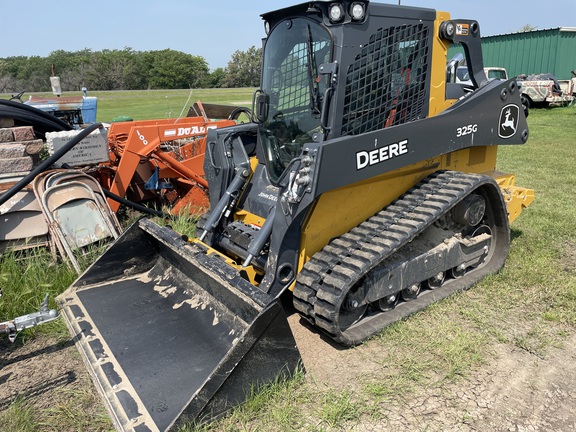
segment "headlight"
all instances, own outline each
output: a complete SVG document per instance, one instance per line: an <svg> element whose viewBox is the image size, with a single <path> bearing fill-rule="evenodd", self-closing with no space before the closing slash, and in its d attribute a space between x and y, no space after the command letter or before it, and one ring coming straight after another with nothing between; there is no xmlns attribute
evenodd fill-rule
<svg viewBox="0 0 576 432"><path fill-rule="evenodd" d="M360 21L364 19L365 13L365 8L364 4L360 3L353 3L351 6L350 10L350 14L353 20L356 21Z"/></svg>
<svg viewBox="0 0 576 432"><path fill-rule="evenodd" d="M266 35L268 35L270 31L270 23L267 21L264 22L264 27Z"/></svg>
<svg viewBox="0 0 576 432"><path fill-rule="evenodd" d="M329 17L330 21L334 23L342 20L344 16L344 9L342 5L340 4L334 3L330 5L329 10Z"/></svg>

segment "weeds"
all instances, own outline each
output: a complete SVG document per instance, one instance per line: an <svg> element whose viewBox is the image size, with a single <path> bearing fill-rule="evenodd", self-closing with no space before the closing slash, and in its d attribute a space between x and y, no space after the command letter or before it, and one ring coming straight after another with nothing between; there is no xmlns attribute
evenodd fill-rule
<svg viewBox="0 0 576 432"><path fill-rule="evenodd" d="M362 411L361 405L354 401L350 392L346 390L339 393L329 391L323 396L319 412L319 418L322 424L326 424L329 428L333 428L337 426L342 426L349 422L353 422L359 419Z"/></svg>
<svg viewBox="0 0 576 432"><path fill-rule="evenodd" d="M19 396L5 411L0 412L0 429L3 432L32 432L37 431L37 425L34 419L34 410L28 402Z"/></svg>
<svg viewBox="0 0 576 432"><path fill-rule="evenodd" d="M60 394L61 402L46 410L42 414L42 418L39 422L39 426L45 431L59 432L64 429L78 431L107 431L111 430L111 423L107 413L96 398L96 395L87 387L92 384L86 380L83 387L71 389L63 388L59 390ZM88 417L86 413L92 413Z"/></svg>
<svg viewBox="0 0 576 432"><path fill-rule="evenodd" d="M303 420L299 406L307 401L310 395L304 384L305 380L304 370L297 370L290 379L280 374L275 381L258 388L252 388L246 402L235 410L223 420L203 425L190 424L180 428L178 432L189 432L230 431L266 430L285 431L291 431L303 426Z"/></svg>
<svg viewBox="0 0 576 432"><path fill-rule="evenodd" d="M37 311L47 292L50 296L50 308L56 308L54 298L64 290L77 276L76 272L70 267L66 265L54 263L52 257L48 251L43 249L34 249L24 252L13 252L5 254L0 258L0 283L4 294L0 299L0 320L6 320L22 315ZM32 333L41 329L53 329L58 327L51 324L26 331Z"/></svg>
<svg viewBox="0 0 576 432"><path fill-rule="evenodd" d="M193 214L189 214L185 211L181 211L179 215L169 218L164 218L156 217L153 219L158 225L163 226L168 226L183 236L190 238L196 237L195 236L196 225L198 221L200 216ZM169 214L167 210L165 214Z"/></svg>

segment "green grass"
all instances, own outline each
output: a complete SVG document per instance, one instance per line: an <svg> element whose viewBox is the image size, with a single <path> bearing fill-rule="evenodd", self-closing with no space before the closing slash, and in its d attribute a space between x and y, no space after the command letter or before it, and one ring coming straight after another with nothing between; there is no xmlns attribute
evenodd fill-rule
<svg viewBox="0 0 576 432"><path fill-rule="evenodd" d="M97 116L97 122L111 122L115 117L126 116L136 120L175 118L187 115L189 107L199 100L204 103L213 103L218 104L251 107L252 103L252 95L255 89L251 88L225 88L221 89L192 89L170 90L126 91L101 91L89 92L89 96L98 97ZM26 93L23 97L23 101L30 95L41 97L55 97L50 93ZM67 92L62 96L81 96L82 92ZM11 95L0 95L0 97L8 99Z"/></svg>
<svg viewBox="0 0 576 432"><path fill-rule="evenodd" d="M111 431L111 422L104 408L100 406L95 394L89 390L88 386L92 385L92 381L86 380L83 388L71 390L65 388L59 389L59 402L50 408L43 411L39 416L38 424L36 430L40 430L48 432L59 432L64 429L72 431ZM90 412L90 416L85 414Z"/></svg>
<svg viewBox="0 0 576 432"><path fill-rule="evenodd" d="M56 390L58 394L56 400L50 401L49 408L41 409L34 407L31 401L19 395L4 411L0 411L0 432L30 432L43 431L47 432L78 431L86 431L103 432L112 430L111 422L106 412L97 399L95 394L88 390L91 383L87 377L84 381L84 388L72 390L65 387Z"/></svg>
<svg viewBox="0 0 576 432"><path fill-rule="evenodd" d="M305 386L305 373L300 368L290 379L280 376L274 382L264 385L257 390L251 389L246 402L225 419L221 421L198 426L193 424L181 427L178 432L204 432L224 430L231 431L261 430L290 431L296 427L305 425L303 419L299 420L299 404L310 402L312 394Z"/></svg>
<svg viewBox="0 0 576 432"><path fill-rule="evenodd" d="M498 345L504 344L544 358L551 347L561 347L567 335L574 333L576 325L576 202L572 197L576 184L576 154L573 134L576 109L572 108L533 109L528 119L531 136L527 145L500 147L498 170L517 174L517 185L536 189L536 201L513 223L511 250L505 267L499 274L487 278L468 291L451 297L406 320L389 327L367 344L378 355L379 375L362 377L353 390L343 390L319 385L308 375L298 374L294 380L280 380L253 394L248 402L226 418L208 425L183 427L180 431L240 431L291 430L319 431L348 430L368 419L382 418L386 401L405 398L422 389L441 389L447 384L457 382L490 362ZM13 253L0 258L0 281L6 294L0 301L0 319L34 311L46 291L53 297L63 291L75 277L75 273L63 265L53 265L47 252L32 252L27 260ZM188 90L177 92L166 91L140 92L131 96L128 92L103 92L99 95L99 120L106 121L117 115L156 117L170 109L180 110L188 97ZM0 424L9 425L7 430L34 430L35 418L46 418L47 413L37 413L24 399L17 399L0 417ZM63 429L90 429L90 421L82 418L82 408L69 413L61 407L51 412ZM225 92L203 96L194 91L192 101L197 98L207 102L238 103L251 100L251 90L225 96ZM171 224L177 231L192 235L195 220L182 219ZM56 334L65 335L63 324L54 324Z"/></svg>
<svg viewBox="0 0 576 432"><path fill-rule="evenodd" d="M27 401L23 397L18 397L7 409L0 413L0 430L3 432L32 432L37 431L37 424L35 420L35 411Z"/></svg>
<svg viewBox="0 0 576 432"><path fill-rule="evenodd" d="M26 252L14 252L5 254L0 257L0 281L3 291L3 295L0 299L0 321L37 311L46 293L50 295L49 308L56 308L55 297L74 281L77 276L76 272L69 266L53 262L51 254L47 250L41 249L33 249ZM56 322L25 331L25 335L31 335L38 331L49 332L55 335L65 336L65 328L58 319Z"/></svg>
<svg viewBox="0 0 576 432"><path fill-rule="evenodd" d="M251 107L253 89L195 89L191 90L153 90L142 92L93 92L89 95L98 97L98 103L97 120L101 122L108 122L118 116L128 116L136 120L159 118L174 118L187 115L189 107L199 100L206 103L215 103Z"/></svg>
<svg viewBox="0 0 576 432"><path fill-rule="evenodd" d="M198 220L198 216L194 215L189 215L181 214L176 217L170 219L158 217L154 217L153 219L158 225L163 226L169 226L175 231L179 233L184 236L191 238L195 236L196 224Z"/></svg>
<svg viewBox="0 0 576 432"><path fill-rule="evenodd" d="M318 417L321 425L325 425L328 429L332 429L348 423L357 421L360 417L363 409L362 405L356 401L353 394L347 390L337 392L330 390L323 395L320 401Z"/></svg>

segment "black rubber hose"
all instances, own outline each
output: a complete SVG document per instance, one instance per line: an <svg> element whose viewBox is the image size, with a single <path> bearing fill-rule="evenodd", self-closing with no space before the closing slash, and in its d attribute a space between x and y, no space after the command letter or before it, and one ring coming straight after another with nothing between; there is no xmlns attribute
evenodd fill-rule
<svg viewBox="0 0 576 432"><path fill-rule="evenodd" d="M131 201L121 197L105 189L103 189L104 194L109 198L135 210L155 216L159 217L168 218L172 219L175 216L156 210L152 209L140 204Z"/></svg>
<svg viewBox="0 0 576 432"><path fill-rule="evenodd" d="M55 132L72 130L72 127L57 117L39 110L20 103L12 103L9 105L0 101L0 118L12 119L15 126L29 126L33 128L35 137L45 140L47 132Z"/></svg>
<svg viewBox="0 0 576 432"><path fill-rule="evenodd" d="M50 120L40 117L38 117L31 113L22 110L6 109L8 107L0 106L0 118L12 119L14 122L14 126L28 126L33 128L35 137L45 140L46 133L51 132L67 131L71 128L63 128L60 124L52 122Z"/></svg>
<svg viewBox="0 0 576 432"><path fill-rule="evenodd" d="M51 127L54 131L71 130L71 127L64 127L57 117L50 119L43 116L38 116L36 112L32 112L16 108L6 106L0 104L0 115L4 118L9 118L34 125L38 124L43 127Z"/></svg>
<svg viewBox="0 0 576 432"><path fill-rule="evenodd" d="M71 130L72 128L70 125L57 117L32 106L27 105L23 103L6 100L0 100L0 104L18 110L27 112L33 114L34 116L43 118L48 121L61 126L63 130Z"/></svg>
<svg viewBox="0 0 576 432"><path fill-rule="evenodd" d="M38 165L38 166L12 187L0 196L0 205L2 205L27 185L39 174L56 162L82 140L95 130L103 127L101 123L94 123L82 131L68 142L51 156Z"/></svg>

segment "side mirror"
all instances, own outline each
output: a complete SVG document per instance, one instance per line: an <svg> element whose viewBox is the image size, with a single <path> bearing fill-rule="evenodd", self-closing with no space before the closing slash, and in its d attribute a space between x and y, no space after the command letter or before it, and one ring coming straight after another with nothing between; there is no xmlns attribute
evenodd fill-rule
<svg viewBox="0 0 576 432"><path fill-rule="evenodd" d="M270 100L270 96L261 90L257 90L254 94L253 105L254 109L253 110L255 117L256 123L263 123L267 120L269 113Z"/></svg>

